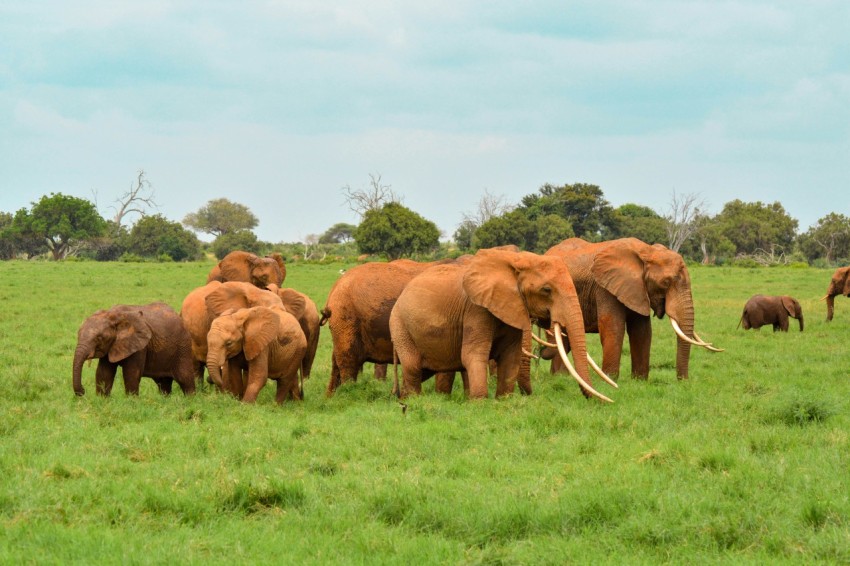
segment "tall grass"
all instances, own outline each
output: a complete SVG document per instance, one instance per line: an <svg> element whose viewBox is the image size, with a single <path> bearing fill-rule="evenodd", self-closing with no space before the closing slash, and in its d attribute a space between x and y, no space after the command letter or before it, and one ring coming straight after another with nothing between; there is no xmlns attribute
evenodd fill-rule
<svg viewBox="0 0 850 566"><path fill-rule="evenodd" d="M178 309L185 294L203 282L211 264L129 264L1 262L0 281L0 563L430 563L515 564L579 562L631 563L740 562L850 562L850 445L848 423L850 301L837 300L835 321L826 324L823 295L831 272L813 269L692 268L698 333L728 351L717 355L694 349L689 382L675 378L675 339L667 321L656 321L649 381L621 377L613 406L584 400L576 385L535 366L533 396L468 403L459 390L446 399L430 391L410 401L404 415L389 393L390 384L374 381L369 367L358 383L345 385L329 400L323 394L330 368L330 335L324 334L304 402L276 406L268 386L253 407L207 390L193 397L160 397L152 381L144 380L139 398L126 398L118 385L111 398L75 397L71 387L71 361L78 326L90 312L116 304L164 300ZM795 295L801 301L807 321L805 333L735 330L745 300L754 293ZM288 265L287 283L313 297L321 308L341 266ZM87 386L94 380L94 366L83 371ZM597 338L590 337L591 353L601 356ZM626 345L622 374L630 367Z"/></svg>

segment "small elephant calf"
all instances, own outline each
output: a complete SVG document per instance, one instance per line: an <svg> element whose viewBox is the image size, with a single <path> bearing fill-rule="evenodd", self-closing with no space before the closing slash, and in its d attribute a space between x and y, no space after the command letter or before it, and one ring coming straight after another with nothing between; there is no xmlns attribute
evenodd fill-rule
<svg viewBox="0 0 850 566"><path fill-rule="evenodd" d="M758 329L762 326L771 324L775 332L779 330L787 332L789 328L788 316L798 319L800 331L804 330L804 320L801 305L797 300L789 296L766 296L758 294L750 298L745 305L739 324L746 330L753 328Z"/></svg>
<svg viewBox="0 0 850 566"><path fill-rule="evenodd" d="M153 378L162 393L169 394L175 380L186 395L195 392L193 363L191 353L191 340L179 315L165 303L152 303L147 305L116 305L109 309L95 312L84 321L78 332L78 339L73 361L73 387L76 394L82 396L85 392L81 379L84 361L98 359L96 374L97 394L109 396L117 369L121 366L126 393L135 395L139 393L140 377Z"/></svg>

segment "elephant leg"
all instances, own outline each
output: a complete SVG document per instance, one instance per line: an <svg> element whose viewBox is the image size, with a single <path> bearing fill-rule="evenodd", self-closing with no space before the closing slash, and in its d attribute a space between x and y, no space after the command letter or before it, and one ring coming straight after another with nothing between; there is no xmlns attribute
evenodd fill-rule
<svg viewBox="0 0 850 566"><path fill-rule="evenodd" d="M245 403L254 403L256 400L260 391L265 385L268 380L268 371L269 355L268 350L264 350L249 362L247 374L247 384L241 400ZM279 387L281 382L285 380L279 380Z"/></svg>
<svg viewBox="0 0 850 566"><path fill-rule="evenodd" d="M387 371L387 364L379 364L375 363L374 366L374 375L375 379L382 381L386 381Z"/></svg>
<svg viewBox="0 0 850 566"><path fill-rule="evenodd" d="M614 377L619 375L620 371L620 361L625 330L625 317L618 312L613 314L600 314L599 319L599 333L603 351L602 369L609 376Z"/></svg>
<svg viewBox="0 0 850 566"><path fill-rule="evenodd" d="M172 391L173 383L173 378L154 378L154 379L161 394L166 395L170 395Z"/></svg>
<svg viewBox="0 0 850 566"><path fill-rule="evenodd" d="M521 350L518 346L517 348L509 348L503 352L497 362L497 382L496 397L502 397L513 393L516 387L517 379L519 373L518 369L521 363Z"/></svg>
<svg viewBox="0 0 850 566"><path fill-rule="evenodd" d="M462 365L466 370L468 377L469 398L479 399L488 397L488 372L489 350L489 343L482 345L468 345L464 344L461 355ZM503 369L499 367L499 372Z"/></svg>
<svg viewBox="0 0 850 566"><path fill-rule="evenodd" d="M784 332L788 332L789 328L789 318L786 314L785 316L781 316L779 322L779 329Z"/></svg>
<svg viewBox="0 0 850 566"><path fill-rule="evenodd" d="M651 318L638 315L633 315L627 319L627 328L630 347L632 370L632 377L639 379L647 379L649 373L652 332Z"/></svg>
<svg viewBox="0 0 850 566"><path fill-rule="evenodd" d="M227 384L226 390L230 392L236 399L242 398L244 391L244 382L242 374L242 369L240 364L232 360L228 360L225 370L226 372L226 379L225 383Z"/></svg>
<svg viewBox="0 0 850 566"><path fill-rule="evenodd" d="M113 385L115 376L117 369L117 365L109 362L103 357L98 363L96 371L96 390L99 395L108 396L110 395Z"/></svg>
<svg viewBox="0 0 850 566"><path fill-rule="evenodd" d="M125 359L121 366L125 389L125 393L129 395L138 395L143 368L146 355L143 349Z"/></svg>
<svg viewBox="0 0 850 566"><path fill-rule="evenodd" d="M435 391L442 394L451 395L455 378L455 372L440 372L435 375Z"/></svg>
<svg viewBox="0 0 850 566"><path fill-rule="evenodd" d="M332 396L336 389L340 384L340 371L339 366L336 360L336 356L332 354L332 368L330 378L327 386L326 393L328 397Z"/></svg>

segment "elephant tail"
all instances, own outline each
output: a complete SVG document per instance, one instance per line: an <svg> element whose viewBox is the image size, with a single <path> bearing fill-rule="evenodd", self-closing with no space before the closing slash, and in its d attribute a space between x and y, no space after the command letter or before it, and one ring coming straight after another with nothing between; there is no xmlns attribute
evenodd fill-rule
<svg viewBox="0 0 850 566"><path fill-rule="evenodd" d="M747 312L746 307L743 311L741 316L736 327L737 331L741 326L747 314ZM747 327L745 324L745 329L747 329Z"/></svg>
<svg viewBox="0 0 850 566"><path fill-rule="evenodd" d="M322 316L319 323L320 326L324 326L326 324L332 313L329 307L325 306L320 312Z"/></svg>
<svg viewBox="0 0 850 566"><path fill-rule="evenodd" d="M398 358L397 351L393 347L393 364L394 380L393 391L401 408L403 415L406 414L407 406L404 402L401 401L401 392L398 375Z"/></svg>

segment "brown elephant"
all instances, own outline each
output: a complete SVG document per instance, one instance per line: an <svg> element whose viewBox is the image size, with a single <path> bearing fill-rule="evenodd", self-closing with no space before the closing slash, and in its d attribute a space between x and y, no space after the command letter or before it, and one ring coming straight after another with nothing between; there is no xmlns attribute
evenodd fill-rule
<svg viewBox="0 0 850 566"><path fill-rule="evenodd" d="M838 295L843 295L850 298L850 266L839 268L833 273L827 293L822 300L826 300L827 304L827 321L832 321L834 313L834 298Z"/></svg>
<svg viewBox="0 0 850 566"><path fill-rule="evenodd" d="M804 320L801 305L797 300L789 296L767 296L758 294L751 297L745 305L739 324L746 330L753 328L758 329L765 325L772 325L774 332L778 330L787 332L789 328L789 316L798 319L800 331L804 330Z"/></svg>
<svg viewBox="0 0 850 566"><path fill-rule="evenodd" d="M207 368L214 381L222 382L222 367L227 365L225 389L246 403L253 403L269 378L277 380L276 402L280 403L289 398L302 400L302 390L298 382L298 373L307 349L307 342L300 325L295 317L282 308L253 307L226 312L213 320L208 336Z"/></svg>
<svg viewBox="0 0 850 566"><path fill-rule="evenodd" d="M195 387L190 338L178 314L165 303L158 302L145 305L117 305L107 310L99 310L87 318L80 327L73 362L73 390L81 397L85 392L82 382L82 368L85 360L98 359L96 374L96 389L98 394L108 396L111 392L117 368L121 366L126 394L138 395L141 377L153 378L162 394L170 394L173 382L177 381L184 394L194 393Z"/></svg>
<svg viewBox="0 0 850 566"><path fill-rule="evenodd" d="M374 262L362 264L347 270L333 285L322 313L321 325L327 323L331 331L333 343L332 368L326 394L331 396L339 385L350 380L355 381L365 362L376 363L376 375L385 376L386 371L379 365L393 363L393 351L389 328L390 313L399 295L409 281L427 268L443 262L421 263L406 259L386 263Z"/></svg>
<svg viewBox="0 0 850 566"><path fill-rule="evenodd" d="M650 314L662 319L667 314L678 337L676 364L677 376L681 379L688 379L690 348L693 343L715 351L720 350L701 340L694 333L694 310L689 273L681 255L659 244L650 245L635 238L626 238L591 244L579 238L571 238L549 249L545 255L564 259L579 294L586 333L599 333L603 349L603 373L612 376L619 376L623 339L627 331L629 338L633 377L644 379L648 378L652 332ZM552 367L553 372L560 370L560 362L555 357ZM551 358L553 352L544 352L544 358Z"/></svg>
<svg viewBox="0 0 850 566"><path fill-rule="evenodd" d="M467 371L469 398L485 398L488 394L487 378L489 361L494 359L497 367L497 397L512 393L518 381L522 393L531 393L530 367L532 320L547 327L554 326L559 343L563 327L572 346L575 366L573 370L561 348L565 361L583 390L610 402L590 386L583 320L576 290L565 264L557 258L541 256L533 253L498 250L481 250L468 261L432 267L411 280L400 294L390 316L391 336L402 368L403 380L400 395L419 394L423 377L439 372Z"/></svg>
<svg viewBox="0 0 850 566"><path fill-rule="evenodd" d="M278 253L273 253L264 257L259 257L253 253L242 251L233 251L228 254L210 271L207 281L218 281L222 282L235 281L248 282L260 288L264 288L271 283L281 287L286 275L286 269L282 256Z"/></svg>
<svg viewBox="0 0 850 566"><path fill-rule="evenodd" d="M260 306L282 306L282 301L277 294L268 290L260 289L250 283L242 282L225 282L211 281L204 286L196 288L187 295L182 304L180 315L191 339L191 349L196 375L201 381L207 358L207 338L212 322L218 315L227 310ZM220 388L225 385L219 382L213 382Z"/></svg>
<svg viewBox="0 0 850 566"><path fill-rule="evenodd" d="M304 357L301 369L303 379L309 379L317 351L320 332L320 317L316 303L305 294L291 288L279 288L274 285L269 285L268 289L278 295L288 312L295 314L307 341L307 351Z"/></svg>

